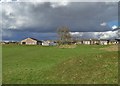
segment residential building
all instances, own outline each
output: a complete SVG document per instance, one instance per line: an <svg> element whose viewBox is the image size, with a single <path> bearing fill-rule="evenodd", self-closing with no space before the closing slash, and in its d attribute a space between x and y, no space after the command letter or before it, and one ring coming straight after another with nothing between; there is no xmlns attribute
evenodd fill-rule
<svg viewBox="0 0 120 86"><path fill-rule="evenodd" d="M42 43L43 42L34 38L27 38L23 40L19 43L21 44L26 45L41 45Z"/></svg>

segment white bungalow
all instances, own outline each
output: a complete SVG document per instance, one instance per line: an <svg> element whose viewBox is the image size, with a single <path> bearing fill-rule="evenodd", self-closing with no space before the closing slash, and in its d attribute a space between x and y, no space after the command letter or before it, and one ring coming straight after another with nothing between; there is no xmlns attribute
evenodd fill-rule
<svg viewBox="0 0 120 86"><path fill-rule="evenodd" d="M108 45L109 41L110 40L102 39L100 41L100 45Z"/></svg>
<svg viewBox="0 0 120 86"><path fill-rule="evenodd" d="M48 41L43 41L42 44L44 46L54 46L58 44L53 41L46 40Z"/></svg>
<svg viewBox="0 0 120 86"><path fill-rule="evenodd" d="M42 41L42 45L45 46L49 46L50 45L50 41Z"/></svg>
<svg viewBox="0 0 120 86"><path fill-rule="evenodd" d="M21 44L26 45L41 45L42 41L38 40L34 38L27 38L23 40L19 43Z"/></svg>
<svg viewBox="0 0 120 86"><path fill-rule="evenodd" d="M85 44L91 45L90 44L90 40L83 40L82 43Z"/></svg>

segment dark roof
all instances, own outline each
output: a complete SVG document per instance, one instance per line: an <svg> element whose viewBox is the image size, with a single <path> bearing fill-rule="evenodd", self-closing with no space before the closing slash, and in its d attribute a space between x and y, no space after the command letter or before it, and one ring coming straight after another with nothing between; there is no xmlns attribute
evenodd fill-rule
<svg viewBox="0 0 120 86"><path fill-rule="evenodd" d="M110 41L107 39L100 39L100 41Z"/></svg>
<svg viewBox="0 0 120 86"><path fill-rule="evenodd" d="M43 42L39 40L31 37L28 37L39 42Z"/></svg>
<svg viewBox="0 0 120 86"><path fill-rule="evenodd" d="M118 41L115 39L112 39L108 41L113 42Z"/></svg>
<svg viewBox="0 0 120 86"><path fill-rule="evenodd" d="M120 39L116 39L114 40L120 41Z"/></svg>
<svg viewBox="0 0 120 86"><path fill-rule="evenodd" d="M100 39L90 39L93 41L100 41Z"/></svg>
<svg viewBox="0 0 120 86"><path fill-rule="evenodd" d="M117 28L112 30L113 31L115 31L120 29L118 26Z"/></svg>
<svg viewBox="0 0 120 86"><path fill-rule="evenodd" d="M108 39L82 39L78 41L91 41L89 40L94 41L108 41Z"/></svg>

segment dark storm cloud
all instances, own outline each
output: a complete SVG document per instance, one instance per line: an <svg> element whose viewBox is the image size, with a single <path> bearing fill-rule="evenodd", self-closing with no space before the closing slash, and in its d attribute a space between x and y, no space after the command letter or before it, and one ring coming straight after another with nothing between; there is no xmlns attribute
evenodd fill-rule
<svg viewBox="0 0 120 86"><path fill-rule="evenodd" d="M27 32L28 31L20 32L20 31L14 30L14 31L11 31L11 30L4 30L6 33L3 32L2 38L3 40L15 40L15 41L19 41L24 39L28 37L32 37L32 38L35 38L40 40L48 40L49 39L49 40L56 40L57 39L57 34L56 33L49 33L49 32L46 32L47 33ZM7 34L6 33L7 33Z"/></svg>
<svg viewBox="0 0 120 86"><path fill-rule="evenodd" d="M117 3L110 3L108 4L100 2L72 2L65 6L61 6L53 8L50 2L48 2L40 4L33 4L30 2L27 3L19 3L19 5L14 4L10 4L12 5L12 9L14 9L16 10L12 12L7 15L3 14L3 18L7 19L7 25L11 25L16 26L17 29L22 30L29 30L33 32L37 31L42 32L55 32L57 27L67 25L65 26L69 26L71 29L71 31L78 31L76 32L85 31L87 32L92 31L106 31L111 29L107 26L104 27L99 25L102 24L100 23L112 21L117 19ZM19 25L19 24L20 23L16 24L16 21L20 21L19 17L27 18L26 19L25 21L23 18L23 24ZM16 17L14 18L10 18L10 16ZM18 19L17 17L18 15ZM6 28L8 28L7 26ZM6 26L6 23L5 24Z"/></svg>
<svg viewBox="0 0 120 86"><path fill-rule="evenodd" d="M56 38L56 35L54 35L58 27L63 26L68 26L72 32L101 32L107 31L112 29L109 26L105 25L106 26L101 26L101 23L106 23L112 21L117 20L118 14L117 12L118 6L117 2L106 2L108 3L102 2L70 2L65 5L59 5L54 3L48 2L40 3L26 2L23 2L19 3L4 3L3 6L2 16L3 18L3 31L4 33L8 32L11 33L10 37L15 37L16 35L16 40L20 35L22 38L25 37L21 35L26 34L28 34L28 36L34 36L29 34L32 33L36 33L36 34L40 33L42 35L33 35L36 37L44 38L48 37L53 38L51 37ZM7 34L6 34L2 37L5 38ZM47 34L48 33L52 33L51 34ZM45 34L43 33L47 33ZM18 33L19 35L17 35ZM10 31L7 31L8 30Z"/></svg>

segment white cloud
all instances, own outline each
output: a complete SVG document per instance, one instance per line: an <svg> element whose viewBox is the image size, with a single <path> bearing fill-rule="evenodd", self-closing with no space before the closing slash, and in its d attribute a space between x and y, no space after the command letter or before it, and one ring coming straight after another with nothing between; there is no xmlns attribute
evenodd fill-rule
<svg viewBox="0 0 120 86"><path fill-rule="evenodd" d="M99 22L99 18L98 20L95 16L97 15L101 16L105 16L108 14L104 15L101 15L102 12L104 12L103 8L97 9L101 11L95 11L97 10L96 8L92 14L92 11L88 14L88 10L93 10L91 9L97 5L96 4L96 3L77 3L73 3L69 5L70 1L69 3L67 0L63 0L61 1L59 0L59 1L42 4L44 3L42 1L38 3L37 2L23 3L9 3L4 4L3 10L5 11L5 17L9 17L6 19L5 20L3 16L4 22L5 24L4 25L6 28L10 26L16 26L18 28L24 29L24 27L28 26L28 28L35 27L48 28L50 28L55 25L57 26L65 24L71 24L72 27L71 28L75 27L76 28L82 28L79 30L92 30L87 27L94 27L93 29L97 29L101 31L105 28L106 29L108 30L108 28L103 27L102 29L98 29L100 28L98 24L98 27L97 24L95 23ZM59 9L52 9L60 6L64 6L62 8L61 7L59 12ZM107 24L104 22L100 25L104 26ZM64 9L65 5L66 6L68 5L70 6L66 8ZM104 17L100 17L102 18L106 21ZM50 5L52 6L51 8L49 7ZM105 8L106 10L107 12L107 8ZM112 13L111 15L113 16ZM112 16L107 16L110 17ZM88 8L92 8L90 9ZM91 21L92 19L92 23ZM86 24L87 22L87 26ZM96 25L97 27L95 27ZM35 28L37 29L39 28Z"/></svg>
<svg viewBox="0 0 120 86"><path fill-rule="evenodd" d="M9 29L16 29L18 27L14 26L9 26Z"/></svg>
<svg viewBox="0 0 120 86"><path fill-rule="evenodd" d="M6 3L7 4L3 3L2 10L3 11L7 14L4 15L9 16L11 12L12 14L14 12L14 8L10 5Z"/></svg>
<svg viewBox="0 0 120 86"><path fill-rule="evenodd" d="M83 32L71 32L69 33L73 36L81 36L85 33Z"/></svg>
<svg viewBox="0 0 120 86"><path fill-rule="evenodd" d="M36 0L33 2L29 4L32 4L37 7L39 5L41 5L45 3L43 0Z"/></svg>
<svg viewBox="0 0 120 86"><path fill-rule="evenodd" d="M113 30L117 28L116 24L115 26L114 24L112 27Z"/></svg>
<svg viewBox="0 0 120 86"><path fill-rule="evenodd" d="M119 37L117 35L118 31L108 31L106 32L71 32L71 35L74 37L80 37L82 40L82 38L86 38L87 40L87 38L98 39L109 39Z"/></svg>
<svg viewBox="0 0 120 86"><path fill-rule="evenodd" d="M42 2L22 3L11 3L13 4L8 3L4 4L3 10L4 10L5 15L3 15L4 23L3 25L5 29L21 29L20 31L24 31L39 32L51 31L49 32L56 31L57 26L66 25L71 25L68 27L72 28L73 31L89 31L87 32L73 32L71 33L72 35L81 37L85 38L104 38L115 37L115 33L111 32L104 33L102 32L88 32L91 31L105 31L109 29L104 28L106 27L101 28L101 26L106 26L106 22L102 22L100 25L100 19L104 21L109 21L114 16L116 16L116 10L112 8L111 11L107 10L109 7L109 6L107 7L106 5L104 6L104 3L99 4L93 3L74 3L70 4L70 2L66 1L61 1L57 2L53 2L47 3ZM4 36L10 36L14 33L10 34L7 34L7 32L4 32ZM98 6L99 5L98 10L97 8L93 10L96 6ZM60 10L56 7L62 7ZM89 9L90 13L88 15L88 11ZM107 15L112 15L112 17ZM66 5L67 6L69 7L66 8ZM19 30L15 30L17 31L19 32ZM102 28L104 30L101 30ZM103 7L100 6L102 6L103 4ZM49 7L52 6L54 7ZM108 13L111 12L113 13ZM115 7L117 7L116 5ZM65 10L64 8L65 7ZM57 9L54 9L55 8ZM11 31L12 33L12 30Z"/></svg>
<svg viewBox="0 0 120 86"><path fill-rule="evenodd" d="M120 0L67 0L70 2L118 2ZM64 1L66 0L33 0L35 1L31 0L17 0L15 1L22 2L42 2L40 1L45 2L50 2L48 1L52 2L56 2ZM0 0L3 2L12 2L12 0Z"/></svg>
<svg viewBox="0 0 120 86"><path fill-rule="evenodd" d="M66 6L70 3L67 1L61 1L59 2L51 2L51 7L55 8L58 7L62 6Z"/></svg>
<svg viewBox="0 0 120 86"><path fill-rule="evenodd" d="M2 5L0 3L0 30L2 27Z"/></svg>
<svg viewBox="0 0 120 86"><path fill-rule="evenodd" d="M108 23L104 22L99 25L103 26L106 26L107 24Z"/></svg>
<svg viewBox="0 0 120 86"><path fill-rule="evenodd" d="M101 36L100 35L100 39L107 39L117 37L117 31L106 31L108 32L103 32Z"/></svg>
<svg viewBox="0 0 120 86"><path fill-rule="evenodd" d="M18 16L16 19L16 23L13 25L17 25L15 26L20 27L24 25L28 25L29 21L30 23L31 21L32 20L27 17L22 16Z"/></svg>

